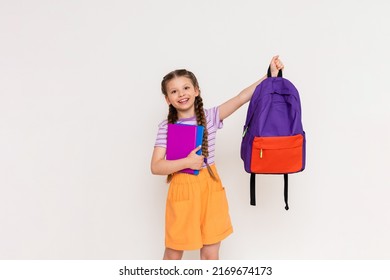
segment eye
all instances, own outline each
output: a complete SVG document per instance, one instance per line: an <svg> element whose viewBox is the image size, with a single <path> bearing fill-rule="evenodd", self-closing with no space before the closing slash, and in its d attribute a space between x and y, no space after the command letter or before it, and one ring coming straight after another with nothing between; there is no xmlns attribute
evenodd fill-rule
<svg viewBox="0 0 390 280"><path fill-rule="evenodd" d="M187 86L183 89L187 90L190 89L190 88L191 87Z"/></svg>
<svg viewBox="0 0 390 280"><path fill-rule="evenodd" d="M172 90L171 93L171 94L175 94L176 92L176 90Z"/></svg>

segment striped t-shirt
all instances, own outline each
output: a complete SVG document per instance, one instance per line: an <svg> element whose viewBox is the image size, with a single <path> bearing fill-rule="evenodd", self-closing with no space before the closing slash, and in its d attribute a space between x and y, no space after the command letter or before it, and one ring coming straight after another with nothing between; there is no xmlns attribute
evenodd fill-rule
<svg viewBox="0 0 390 280"><path fill-rule="evenodd" d="M217 129L221 129L223 127L223 123L219 117L219 107L213 107L205 110L205 115L207 124L208 138L208 145L209 155L207 159L208 164L211 164L215 162L215 149L216 135ZM164 119L159 125L156 141L154 147L162 147L166 148L167 144L167 135L168 121ZM176 122L180 124L197 125L196 117L180 119ZM203 167L206 167L206 164L203 164Z"/></svg>

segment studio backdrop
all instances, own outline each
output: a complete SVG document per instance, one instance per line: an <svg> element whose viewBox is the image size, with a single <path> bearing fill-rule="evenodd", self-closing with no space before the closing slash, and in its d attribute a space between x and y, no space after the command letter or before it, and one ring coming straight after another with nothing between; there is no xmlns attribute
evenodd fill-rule
<svg viewBox="0 0 390 280"><path fill-rule="evenodd" d="M249 177L240 158L240 144L248 103L224 121L224 127L217 132L216 161L228 198L234 233L221 243L221 259L390 259L390 230L389 207L390 187L389 162L390 154L388 69L390 60L388 1L285 1L182 1L176 0L156 1L146 0L19 1L0 0L0 259L161 259L164 248L164 222L167 187L164 176L151 175L150 162L159 123L167 116L168 108L160 89L162 77L174 69L185 68L197 75L206 109L219 105L265 75L272 56L279 55L285 66L284 76L295 84L301 95L303 123L307 139L306 171L290 176L289 211L284 211L283 176L257 176L257 206L249 206ZM185 252L184 259L199 259L198 251Z"/></svg>

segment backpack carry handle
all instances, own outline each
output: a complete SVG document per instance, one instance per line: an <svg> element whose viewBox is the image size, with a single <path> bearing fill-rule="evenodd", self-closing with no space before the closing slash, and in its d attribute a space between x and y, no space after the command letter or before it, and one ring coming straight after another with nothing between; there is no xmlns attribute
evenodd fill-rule
<svg viewBox="0 0 390 280"><path fill-rule="evenodd" d="M272 77L271 74L270 66L268 68L267 75L268 79L270 77ZM282 71L280 70L279 69L277 77L282 77Z"/></svg>

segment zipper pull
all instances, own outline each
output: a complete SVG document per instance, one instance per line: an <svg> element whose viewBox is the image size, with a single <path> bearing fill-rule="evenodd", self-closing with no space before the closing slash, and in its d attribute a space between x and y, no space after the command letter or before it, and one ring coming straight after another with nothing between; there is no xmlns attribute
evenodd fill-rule
<svg viewBox="0 0 390 280"><path fill-rule="evenodd" d="M263 149L261 147L260 152L260 158L263 158Z"/></svg>
<svg viewBox="0 0 390 280"><path fill-rule="evenodd" d="M246 134L248 127L246 127L243 133L242 137L244 137Z"/></svg>

